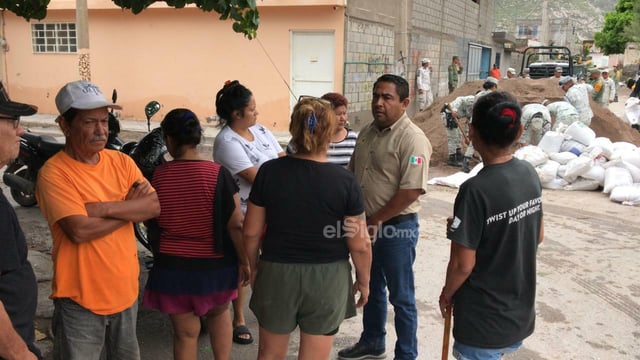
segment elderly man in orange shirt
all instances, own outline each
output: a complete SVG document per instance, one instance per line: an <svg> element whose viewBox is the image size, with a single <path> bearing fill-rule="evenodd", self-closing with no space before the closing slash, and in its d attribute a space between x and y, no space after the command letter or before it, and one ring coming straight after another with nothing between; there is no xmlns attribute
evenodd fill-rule
<svg viewBox="0 0 640 360"><path fill-rule="evenodd" d="M60 113L57 121L66 139L65 148L47 161L40 171L36 193L41 210L49 225L53 239L53 252L54 274L51 297L54 302L52 329L55 336L53 353L55 359L76 360L98 360L104 348L108 359L140 359L136 332L139 264L132 222L138 222L157 217L160 212L158 197L132 159L123 153L104 148L108 137L108 108L117 106L108 102L97 85L81 80L66 84L56 95L56 105Z"/></svg>

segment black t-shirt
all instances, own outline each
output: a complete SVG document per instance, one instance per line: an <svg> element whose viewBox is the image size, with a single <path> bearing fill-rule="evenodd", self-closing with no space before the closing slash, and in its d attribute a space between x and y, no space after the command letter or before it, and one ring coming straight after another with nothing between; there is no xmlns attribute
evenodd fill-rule
<svg viewBox="0 0 640 360"><path fill-rule="evenodd" d="M343 222L345 216L355 216L363 213L364 209L362 193L353 174L341 167L334 164L318 162L287 156L266 162L260 168L253 183L249 199L255 205L266 208L266 220L267 228L262 247L261 259L272 262L291 263L328 263L348 258L348 250L344 235Z"/></svg>
<svg viewBox="0 0 640 360"><path fill-rule="evenodd" d="M37 284L34 272L30 264L27 260L27 246L25 238L18 221L16 213L4 195L0 191L0 298L15 329L29 347L31 351L39 355L39 351L34 346L34 320L37 303Z"/></svg>
<svg viewBox="0 0 640 360"><path fill-rule="evenodd" d="M542 218L541 186L534 168L526 162L515 158L505 163L487 166L461 186L454 205L454 221L447 235L449 239L465 247L476 250L476 263L471 274L454 296L454 337L463 344L486 348L499 348L508 346L524 339L533 332L535 319L536 253Z"/></svg>

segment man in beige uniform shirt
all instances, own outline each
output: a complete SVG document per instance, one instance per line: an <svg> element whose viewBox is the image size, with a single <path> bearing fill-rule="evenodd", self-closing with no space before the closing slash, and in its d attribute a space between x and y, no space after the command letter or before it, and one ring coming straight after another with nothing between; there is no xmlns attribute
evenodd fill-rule
<svg viewBox="0 0 640 360"><path fill-rule="evenodd" d="M415 257L415 250L419 234L417 213L420 209L419 197L426 192L429 162L432 151L431 145L424 132L411 121L405 111L409 103L409 86L406 80L398 76L386 74L377 79L374 85L372 104L373 122L360 133L349 167L354 173L364 193L365 209L370 235L374 242L369 301L364 307L363 330L359 342L339 352L339 359L384 359L387 310L387 287L389 291L389 300L394 307L397 339L394 359L417 359L417 311L415 301L414 276L412 267Z"/></svg>

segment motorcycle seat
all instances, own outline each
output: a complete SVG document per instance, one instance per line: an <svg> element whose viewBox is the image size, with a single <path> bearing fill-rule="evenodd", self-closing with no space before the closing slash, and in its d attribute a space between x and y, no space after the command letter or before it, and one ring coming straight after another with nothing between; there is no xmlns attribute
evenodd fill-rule
<svg viewBox="0 0 640 360"><path fill-rule="evenodd" d="M33 144L35 147L48 154L52 154L56 153L63 148L65 144L58 141L53 136L45 134L34 134L26 132L22 136L29 142Z"/></svg>

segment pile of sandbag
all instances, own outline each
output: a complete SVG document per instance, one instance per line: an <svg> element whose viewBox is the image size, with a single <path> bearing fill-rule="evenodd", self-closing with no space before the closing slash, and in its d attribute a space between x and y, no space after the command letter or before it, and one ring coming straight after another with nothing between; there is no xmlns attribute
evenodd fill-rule
<svg viewBox="0 0 640 360"><path fill-rule="evenodd" d="M532 145L521 148L514 155L531 163L536 169L543 187L548 189L569 190L597 190L602 188L603 193L608 194L611 200L627 205L640 205L640 148L628 142L612 142L606 137L596 137L595 132L581 122L576 122L566 128L547 132L536 147Z"/></svg>

